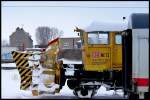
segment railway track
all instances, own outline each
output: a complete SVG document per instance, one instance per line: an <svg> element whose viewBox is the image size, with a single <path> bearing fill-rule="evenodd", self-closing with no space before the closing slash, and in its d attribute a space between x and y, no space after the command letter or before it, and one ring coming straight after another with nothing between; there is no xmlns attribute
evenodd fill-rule
<svg viewBox="0 0 150 100"><path fill-rule="evenodd" d="M35 98L38 99L81 99L79 97L73 96L43 96L39 98ZM122 99L127 100L128 98L127 97L113 96L95 96L91 98L81 98L84 99Z"/></svg>

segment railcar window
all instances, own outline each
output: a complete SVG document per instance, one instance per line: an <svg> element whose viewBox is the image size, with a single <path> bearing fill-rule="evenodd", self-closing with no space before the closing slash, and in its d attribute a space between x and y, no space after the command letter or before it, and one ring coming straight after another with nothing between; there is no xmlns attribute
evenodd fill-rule
<svg viewBox="0 0 150 100"><path fill-rule="evenodd" d="M122 44L122 36L118 34L116 35L115 36L115 44Z"/></svg>
<svg viewBox="0 0 150 100"><path fill-rule="evenodd" d="M88 44L108 44L109 42L109 38L108 33L104 32L106 33L102 32L90 32L92 33L88 33Z"/></svg>

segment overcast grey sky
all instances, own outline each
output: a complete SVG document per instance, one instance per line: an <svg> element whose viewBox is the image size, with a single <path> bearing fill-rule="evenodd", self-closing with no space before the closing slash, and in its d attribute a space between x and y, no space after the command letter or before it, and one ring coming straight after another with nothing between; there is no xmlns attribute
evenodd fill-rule
<svg viewBox="0 0 150 100"><path fill-rule="evenodd" d="M28 31L32 37L34 45L36 44L35 37L35 31L38 26L43 26L56 27L59 29L64 31L64 36L62 37L75 37L78 35L73 31L76 25L77 26L82 28L86 27L91 23L94 21L98 21L109 22L109 21L114 22L119 22L123 21L122 18L124 16L128 19L130 14L133 13L149 13L149 2L147 1L60 1L9 1L3 1L1 2L2 12L2 30L1 34L2 34L1 40L5 40L9 41L9 37L15 30L17 26L22 27L22 24L24 29L27 33Z"/></svg>

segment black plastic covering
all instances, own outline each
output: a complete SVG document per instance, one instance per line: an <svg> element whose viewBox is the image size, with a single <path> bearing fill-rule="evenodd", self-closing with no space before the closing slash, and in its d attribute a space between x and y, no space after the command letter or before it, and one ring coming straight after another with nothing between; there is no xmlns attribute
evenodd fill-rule
<svg viewBox="0 0 150 100"><path fill-rule="evenodd" d="M130 30L125 31L127 32L127 35L123 35L122 40L122 52L123 56L122 54L123 69L123 84L125 95L127 92L127 91L131 89L132 83L131 85L132 73L132 30L128 29Z"/></svg>
<svg viewBox="0 0 150 100"><path fill-rule="evenodd" d="M132 29L146 28L149 28L149 14L143 13L135 13L130 16L130 20L132 24ZM130 27L130 29L131 29L131 28Z"/></svg>

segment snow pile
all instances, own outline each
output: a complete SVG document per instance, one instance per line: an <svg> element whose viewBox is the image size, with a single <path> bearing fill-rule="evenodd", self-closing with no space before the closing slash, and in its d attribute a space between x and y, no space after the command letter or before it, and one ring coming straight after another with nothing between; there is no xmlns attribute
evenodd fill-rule
<svg viewBox="0 0 150 100"><path fill-rule="evenodd" d="M20 90L20 76L18 72L18 70L4 70L0 71L2 72L2 98L7 98L5 99L10 98L38 98L41 96L33 97L32 95L32 91L30 90ZM47 95L51 95L53 94L49 94L55 92L55 89L59 87L59 85L54 83L51 83L50 86L50 88L47 88L43 85L45 84L40 84L39 86L39 90L42 91L49 91L50 93Z"/></svg>
<svg viewBox="0 0 150 100"><path fill-rule="evenodd" d="M65 71L65 75L68 76L73 76L75 71L73 70L68 69Z"/></svg>
<svg viewBox="0 0 150 100"><path fill-rule="evenodd" d="M115 23L117 22L99 22L93 21L95 22L92 22L89 26L84 29L86 32L97 31L122 31L127 29L127 23L119 22Z"/></svg>
<svg viewBox="0 0 150 100"><path fill-rule="evenodd" d="M23 90L20 90L19 95L21 96L18 98L23 98L21 99L28 98L33 98L32 93L32 91L26 90L27 91Z"/></svg>
<svg viewBox="0 0 150 100"><path fill-rule="evenodd" d="M122 89L119 89L115 91L116 90L109 90L107 91L105 86L102 85L98 90L96 94L94 95L97 96L113 96L114 95L123 96L123 94L124 94Z"/></svg>
<svg viewBox="0 0 150 100"><path fill-rule="evenodd" d="M108 92L104 86L101 86L99 90L98 88L97 94L94 96L99 96L99 95L103 96L110 95L114 95L115 94L114 90L109 90Z"/></svg>
<svg viewBox="0 0 150 100"><path fill-rule="evenodd" d="M1 66L4 67L16 67L16 64L14 63L2 63Z"/></svg>
<svg viewBox="0 0 150 100"><path fill-rule="evenodd" d="M82 64L82 61L70 60L63 58L59 59L63 61L63 64Z"/></svg>
<svg viewBox="0 0 150 100"><path fill-rule="evenodd" d="M44 84L41 83L41 85L40 83L38 88L40 88L37 90L42 91L49 92L49 94L53 94L55 91L55 89L59 88L59 85L54 83L50 84L48 89Z"/></svg>
<svg viewBox="0 0 150 100"><path fill-rule="evenodd" d="M55 89L59 87L59 85L54 83L51 83L47 89L44 85L44 84L41 83L39 87L39 90L42 91L42 90L44 91L46 90L50 92L51 93L41 95L39 96L32 96L32 91L30 90L25 90L27 91L21 90L20 89L20 77L19 73L17 69L13 70L1 70L2 74L2 81L1 79L2 85L1 84L2 90L2 98L38 98L44 95L53 96L75 96L73 92L74 91L70 89L67 84L68 78L65 83L65 84L62 88L59 93L56 93L54 94ZM96 94L94 95L97 96L111 96L116 95L123 96L123 91L121 89L117 90L116 91L112 90L107 91L105 85L102 85L98 90ZM54 77L46 75L41 75L41 77L43 77L41 81L43 81L47 79L51 78L53 79ZM96 83L94 84L98 84L100 83ZM14 65L13 63L12 65ZM89 82L88 84L90 84Z"/></svg>
<svg viewBox="0 0 150 100"><path fill-rule="evenodd" d="M116 94L120 96L124 96L124 93L122 89L118 89L117 91L116 89Z"/></svg>
<svg viewBox="0 0 150 100"><path fill-rule="evenodd" d="M19 74L17 70L7 70L7 71L5 70L1 70L2 74L2 82L1 80L2 84L1 88L2 86L2 92L1 90L2 94L2 98L19 98L20 96L20 79Z"/></svg>
<svg viewBox="0 0 150 100"><path fill-rule="evenodd" d="M68 76L73 76L75 72L75 69L73 64L68 64L69 68L66 68L65 75Z"/></svg>
<svg viewBox="0 0 150 100"><path fill-rule="evenodd" d="M20 98L31 98L32 96L32 92L28 90L27 91L21 90L20 89L20 78L18 70L17 69L15 70L1 70L2 74L2 83L1 88L2 86L2 92L1 90L2 94L2 98L5 99Z"/></svg>
<svg viewBox="0 0 150 100"><path fill-rule="evenodd" d="M64 96L76 96L73 94L73 90L70 89L67 84L68 79L67 79L64 86L63 87L60 91L59 95Z"/></svg>

